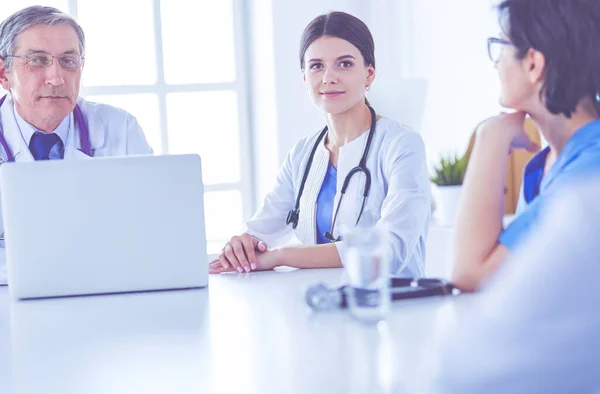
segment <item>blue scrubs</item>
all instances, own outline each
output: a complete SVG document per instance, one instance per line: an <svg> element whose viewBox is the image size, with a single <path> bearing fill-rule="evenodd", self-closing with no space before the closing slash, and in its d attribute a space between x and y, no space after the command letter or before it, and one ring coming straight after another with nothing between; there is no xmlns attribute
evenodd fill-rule
<svg viewBox="0 0 600 394"><path fill-rule="evenodd" d="M542 179L547 157L550 151L550 147L546 147L531 159L524 169L523 179L519 196L519 199L516 211L517 216L521 214L539 193Z"/></svg>
<svg viewBox="0 0 600 394"><path fill-rule="evenodd" d="M317 244L331 243L331 241L324 237L324 233L330 231L332 222L333 211L333 207L337 186L337 170L329 163L326 174L317 199L317 213L316 217L317 237Z"/></svg>
<svg viewBox="0 0 600 394"><path fill-rule="evenodd" d="M531 229L538 221L540 214L549 198L558 191L566 189L577 179L595 174L600 174L600 119L587 124L577 131L567 143L554 164L544 177L542 177L549 149L547 148L538 153L525 167L522 186L517 211L517 217L502 233L499 238L499 242L513 252Z"/></svg>

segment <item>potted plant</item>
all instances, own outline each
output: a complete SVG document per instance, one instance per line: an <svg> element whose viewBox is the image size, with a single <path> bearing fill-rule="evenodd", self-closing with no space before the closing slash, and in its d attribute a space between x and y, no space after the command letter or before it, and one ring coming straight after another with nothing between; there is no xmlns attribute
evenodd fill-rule
<svg viewBox="0 0 600 394"><path fill-rule="evenodd" d="M438 192L435 207L436 221L439 225L446 226L453 226L456 220L463 181L468 162L468 156L459 156L456 154L449 154L446 156L442 155L439 162L434 168L434 174L430 178L431 182L438 186Z"/></svg>

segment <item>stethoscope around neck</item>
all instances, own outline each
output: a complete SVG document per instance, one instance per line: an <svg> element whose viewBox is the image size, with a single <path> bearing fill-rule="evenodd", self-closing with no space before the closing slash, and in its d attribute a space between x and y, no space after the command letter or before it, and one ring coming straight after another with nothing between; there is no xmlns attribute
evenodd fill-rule
<svg viewBox="0 0 600 394"><path fill-rule="evenodd" d="M352 177L356 174L360 173L364 173L366 178L363 193L363 198L361 208L355 224L358 225L364 209L366 200L370 192L371 180L371 176L370 172L366 166L366 162L368 154L373 137L376 125L376 112L372 107L368 106L371 114L371 125L367 139L366 145L361 159L358 165L350 170L346 176L342 185L341 194L336 207L330 231L323 233L324 237L333 242L341 241L341 237L334 237L333 235L341 203ZM287 225L292 224L293 230L298 226L300 209L299 211L300 201L316 151L327 133L328 128L326 125L319 135L313 147L307 163L304 172L298 195L295 202L295 206L293 210L289 211L286 222Z"/></svg>
<svg viewBox="0 0 600 394"><path fill-rule="evenodd" d="M91 151L91 147L88 124L82 111L78 105L76 105L74 111L74 116L75 122L79 130L79 134L82 152L91 157L92 155ZM15 162L15 157L13 153L7 143L5 135L3 131L0 126L0 144L5 152L7 157L6 162ZM0 100L0 108L7 98L7 97L5 94Z"/></svg>

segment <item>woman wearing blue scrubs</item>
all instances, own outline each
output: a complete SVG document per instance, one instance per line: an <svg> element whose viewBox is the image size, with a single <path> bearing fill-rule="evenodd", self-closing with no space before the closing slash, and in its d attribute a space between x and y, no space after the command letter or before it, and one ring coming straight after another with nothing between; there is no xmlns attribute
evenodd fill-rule
<svg viewBox="0 0 600 394"><path fill-rule="evenodd" d="M373 37L364 23L353 16L342 12L333 12L316 18L304 29L300 49L300 65L307 92L315 105L324 115L327 127L299 141L289 153L280 170L275 187L265 198L263 205L246 225L245 233L234 237L227 243L218 259L209 264L210 273L234 271L241 272L270 269L280 265L302 268L340 267L344 264L346 242L340 239L340 229L344 226L352 229L355 225L381 227L392 255L391 269L394 274L419 277L424 274L425 246L431 211L429 183L423 141L419 135L391 119L377 115L365 99L365 94L370 88L376 75ZM284 246L291 236L295 236L303 246ZM283 248L268 250L267 245L272 248L283 244Z"/></svg>
<svg viewBox="0 0 600 394"><path fill-rule="evenodd" d="M456 232L454 282L464 290L476 290L487 276L491 275L538 224L538 219L550 196L569 185L575 179L600 170L600 1L596 0L505 0L498 6L502 35L488 40L488 51L497 68L501 85L500 104L517 112L500 114L480 125L466 176ZM525 169L518 217L504 230L502 225L505 183L508 154L512 149L522 148L532 151L540 150L526 135L523 125L526 114L531 117L549 145L532 159Z"/></svg>

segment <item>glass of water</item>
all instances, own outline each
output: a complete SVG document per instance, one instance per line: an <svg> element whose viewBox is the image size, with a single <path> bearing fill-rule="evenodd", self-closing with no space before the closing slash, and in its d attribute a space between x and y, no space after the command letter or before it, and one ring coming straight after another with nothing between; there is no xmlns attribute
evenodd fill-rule
<svg viewBox="0 0 600 394"><path fill-rule="evenodd" d="M349 281L347 289L347 300L351 314L359 320L370 322L377 322L383 319L389 310L390 306L389 271L391 257L385 231L380 227L358 227L347 229L343 234L343 240L346 244L346 248L344 262Z"/></svg>

